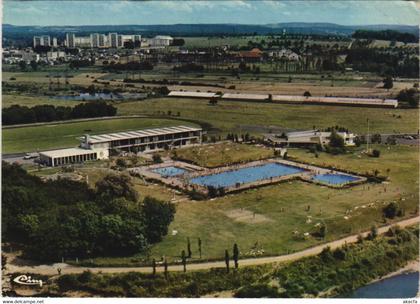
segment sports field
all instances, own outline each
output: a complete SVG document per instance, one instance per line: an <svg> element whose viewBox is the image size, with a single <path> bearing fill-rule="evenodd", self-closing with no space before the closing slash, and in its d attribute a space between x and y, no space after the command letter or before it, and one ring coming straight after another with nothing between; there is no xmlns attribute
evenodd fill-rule
<svg viewBox="0 0 420 304"><path fill-rule="evenodd" d="M58 124L53 124L41 126L6 129L1 130L3 139L2 146L2 153L11 153L39 151L58 148L74 147L79 144L78 138L84 134L92 134L111 133L115 132L177 125L191 125L191 123L167 119L134 118L130 119L117 119L107 120L82 122Z"/></svg>
<svg viewBox="0 0 420 304"><path fill-rule="evenodd" d="M270 127L301 130L316 128L325 128L338 125L348 128L352 132L362 134L367 133L367 119L370 119L370 132L390 133L399 132L416 132L419 128L419 109L391 109L310 105L291 105L251 102L221 101L215 106L209 106L207 100L167 98L159 98L151 100L146 100L141 103L129 102L118 105L119 115L130 114L153 114L170 111L174 113L180 112L181 118L191 118L210 123L224 134L229 132L258 134L270 131Z"/></svg>

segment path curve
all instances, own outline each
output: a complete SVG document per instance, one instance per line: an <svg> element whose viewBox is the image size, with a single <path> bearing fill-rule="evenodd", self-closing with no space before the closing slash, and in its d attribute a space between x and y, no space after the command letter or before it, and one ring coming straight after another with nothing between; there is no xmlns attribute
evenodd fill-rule
<svg viewBox="0 0 420 304"><path fill-rule="evenodd" d="M84 271L89 270L94 273L102 272L103 273L120 273L135 272L152 273L152 267L81 267L65 264L39 265L35 266L20 266L8 263L6 273L12 273L16 272L25 273L35 273L43 275L57 275L57 268L62 268L62 274L70 274L81 273ZM324 248L328 247L334 249L348 243L353 243L357 241L358 233L338 240L319 245L297 252L290 254L277 256L256 258L239 259L239 265L244 266L261 265L271 263L288 262L300 259L304 257L312 256L320 253ZM215 261L213 262L187 264L187 271L200 270L204 270L214 268L225 268L225 261ZM383 234L392 226L398 225L403 228L420 222L420 216L403 220L378 228L378 234ZM168 265L168 271L183 271L183 265ZM163 267L158 267L156 272L163 272ZM370 231L368 231L361 234L366 237Z"/></svg>

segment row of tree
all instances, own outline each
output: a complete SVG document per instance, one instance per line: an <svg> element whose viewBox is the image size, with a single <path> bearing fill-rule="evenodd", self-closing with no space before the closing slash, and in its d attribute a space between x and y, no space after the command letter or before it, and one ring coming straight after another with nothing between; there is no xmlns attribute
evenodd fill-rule
<svg viewBox="0 0 420 304"><path fill-rule="evenodd" d="M74 107L57 106L49 105L39 105L32 107L13 105L7 108L4 108L2 112L2 120L4 125L23 124L64 120L82 118L87 118L109 116L115 116L117 112L117 108L102 101L94 101L96 102L83 103L79 104Z"/></svg>
<svg viewBox="0 0 420 304"><path fill-rule="evenodd" d="M354 38L361 39L372 39L381 40L396 41L400 41L406 43L415 43L419 41L418 37L416 35L408 33L391 30L374 31L370 30L357 30L353 33L352 37Z"/></svg>
<svg viewBox="0 0 420 304"><path fill-rule="evenodd" d="M25 257L45 261L59 261L63 258L89 258L97 256L124 256L145 252L150 244L158 242L167 234L168 226L174 218L175 208L173 204L164 202L148 197L140 201L138 193L134 190L130 177L123 175L109 175L97 182L96 189L91 189L86 183L64 180L48 181L44 182L36 176L30 175L17 164L2 163L2 234L4 242L16 242L23 245Z"/></svg>

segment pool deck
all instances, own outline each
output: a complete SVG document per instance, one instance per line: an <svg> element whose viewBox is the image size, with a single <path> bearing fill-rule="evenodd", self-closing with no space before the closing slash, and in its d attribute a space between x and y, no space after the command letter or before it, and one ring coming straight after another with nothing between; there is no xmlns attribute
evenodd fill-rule
<svg viewBox="0 0 420 304"><path fill-rule="evenodd" d="M179 161L165 161L164 163L147 166L143 166L129 169L130 174L140 176L147 179L156 180L164 184L174 188L178 188L185 191L190 191L195 190L200 192L207 193L208 191L207 187L200 185L191 183L190 179L197 177L216 174L252 167L264 165L270 163L276 163L302 169L305 171L292 174L284 175L246 183L241 183L224 188L225 193L233 192L286 181L294 179L299 179L303 181L338 189L340 188L347 187L366 182L368 180L364 177L358 176L351 174L306 164L299 163L279 158L270 159L255 161L242 164L221 167L209 169L197 166L192 164ZM314 176L319 174L343 174L357 178L357 180L341 184L332 184L313 179ZM176 167L184 169L188 172L180 175L164 177L152 170L165 167Z"/></svg>

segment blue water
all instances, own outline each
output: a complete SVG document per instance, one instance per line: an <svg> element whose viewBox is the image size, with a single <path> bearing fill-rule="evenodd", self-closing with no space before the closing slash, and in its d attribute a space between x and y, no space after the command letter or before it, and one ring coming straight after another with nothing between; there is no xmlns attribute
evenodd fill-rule
<svg viewBox="0 0 420 304"><path fill-rule="evenodd" d="M173 166L170 166L166 167L159 168L152 170L152 171L159 174L164 177L171 177L184 174L187 170L177 167Z"/></svg>
<svg viewBox="0 0 420 304"><path fill-rule="evenodd" d="M300 168L276 163L267 163L267 164L251 167L244 168L210 175L206 175L193 178L189 181L192 183L204 186L223 187L228 187L233 186L237 183L246 183L282 176L294 174L301 172L306 170Z"/></svg>
<svg viewBox="0 0 420 304"><path fill-rule="evenodd" d="M362 287L356 290L350 297L353 298L415 298L418 291L419 283L419 272L412 272L405 274L397 275L375 283Z"/></svg>
<svg viewBox="0 0 420 304"><path fill-rule="evenodd" d="M330 184L334 185L343 184L354 181L359 180L359 178L348 175L340 174L321 174L313 176L313 180L319 181Z"/></svg>

